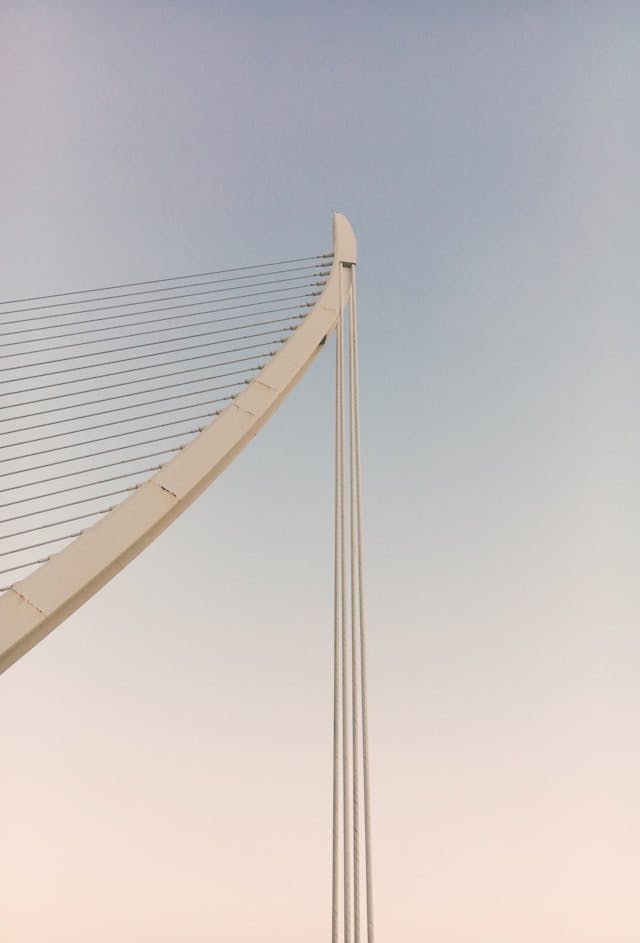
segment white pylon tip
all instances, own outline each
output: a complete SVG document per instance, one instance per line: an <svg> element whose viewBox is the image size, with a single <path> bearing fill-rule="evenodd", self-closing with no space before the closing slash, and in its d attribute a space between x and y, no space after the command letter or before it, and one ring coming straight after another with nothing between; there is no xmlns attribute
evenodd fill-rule
<svg viewBox="0 0 640 943"><path fill-rule="evenodd" d="M334 249L335 257L339 259L343 264L356 264L357 260L357 241L352 227L347 217L343 213L335 212L333 215L333 231Z"/></svg>

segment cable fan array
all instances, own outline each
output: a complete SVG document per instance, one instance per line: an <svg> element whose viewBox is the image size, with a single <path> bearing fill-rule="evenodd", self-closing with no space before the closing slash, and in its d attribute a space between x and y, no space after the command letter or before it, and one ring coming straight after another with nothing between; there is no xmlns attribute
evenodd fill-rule
<svg viewBox="0 0 640 943"><path fill-rule="evenodd" d="M0 401L0 594L60 550L117 505L191 441L222 412L269 361L302 322L326 283L333 253L242 267L16 300L0 303Z"/></svg>

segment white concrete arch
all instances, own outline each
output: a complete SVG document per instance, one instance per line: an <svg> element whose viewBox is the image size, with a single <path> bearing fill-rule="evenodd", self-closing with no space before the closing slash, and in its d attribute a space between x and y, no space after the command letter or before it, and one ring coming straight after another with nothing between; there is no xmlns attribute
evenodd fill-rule
<svg viewBox="0 0 640 943"><path fill-rule="evenodd" d="M302 376L336 325L342 303L341 276L342 266L356 263L357 249L355 236L347 218L340 213L333 216L333 263L326 285L314 306L301 324L270 361L218 417L156 474L119 505L27 577L13 585L0 599L0 672L5 670L32 648L111 579L148 545L202 493L256 434Z"/></svg>

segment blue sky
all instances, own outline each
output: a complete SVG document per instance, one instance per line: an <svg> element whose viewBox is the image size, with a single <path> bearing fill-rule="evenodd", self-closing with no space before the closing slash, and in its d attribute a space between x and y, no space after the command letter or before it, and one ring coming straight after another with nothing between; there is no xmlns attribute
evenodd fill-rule
<svg viewBox="0 0 640 943"><path fill-rule="evenodd" d="M638 557L640 524L638 419L639 17L632 4L550 3L99 4L6 2L0 14L1 296L5 298L252 262L329 249L331 211L346 212L358 233L377 909L380 939L448 943L631 943L639 936L635 886L639 841ZM332 358L323 357L259 437L196 505L117 579L1 679L0 766L3 784L0 936L9 943L224 941L326 939L329 921Z"/></svg>

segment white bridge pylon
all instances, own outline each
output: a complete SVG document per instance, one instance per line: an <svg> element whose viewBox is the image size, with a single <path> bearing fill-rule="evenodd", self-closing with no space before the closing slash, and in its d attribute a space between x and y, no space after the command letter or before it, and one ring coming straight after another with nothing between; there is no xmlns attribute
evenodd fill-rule
<svg viewBox="0 0 640 943"><path fill-rule="evenodd" d="M25 654L110 580L145 548L205 490L254 436L293 388L336 327L344 301L343 271L357 262L356 238L345 215L335 214L333 218L333 259L326 283L312 306L278 350L219 414L152 477L138 485L129 496L23 579L8 587L0 598L0 672L5 670Z"/></svg>
<svg viewBox="0 0 640 943"><path fill-rule="evenodd" d="M0 588L0 673L10 667L110 580L172 523L217 477L266 422L336 331L334 650L333 655L333 760L332 943L374 943L365 625L364 612L356 280L357 244L346 216L333 215L333 252L287 261L0 303L0 396L0 578L29 569L27 576ZM96 502L119 495L116 505L96 508ZM72 523L78 532L58 532ZM206 389L185 389L206 382Z"/></svg>
<svg viewBox="0 0 640 943"><path fill-rule="evenodd" d="M364 608L359 386L355 264L343 262L341 268L341 301L336 333L335 492L334 600L333 819L332 868L332 943L374 943L370 779L369 760L365 618ZM362 913L367 923L362 927ZM361 888L362 875L366 881Z"/></svg>

